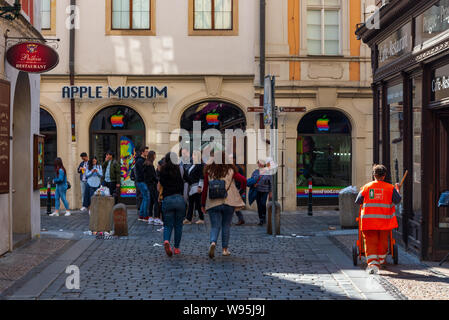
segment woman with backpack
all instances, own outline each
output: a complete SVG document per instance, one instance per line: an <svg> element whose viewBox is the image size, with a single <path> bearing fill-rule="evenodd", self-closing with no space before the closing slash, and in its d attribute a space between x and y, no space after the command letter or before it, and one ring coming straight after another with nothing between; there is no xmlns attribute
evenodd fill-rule
<svg viewBox="0 0 449 320"><path fill-rule="evenodd" d="M84 194L87 196L86 201L86 205L87 203L89 209L91 202L91 198L94 194L96 190L100 187L101 183L101 179L103 176L102 166L98 164L98 159L94 156L89 160L88 165L88 167L86 173L87 182L88 190L89 191Z"/></svg>
<svg viewBox="0 0 449 320"><path fill-rule="evenodd" d="M209 257L214 259L215 249L220 231L222 231L222 252L223 256L229 256L230 252L228 249L230 234L230 230L232 219L235 209L244 207L245 205L236 187L235 182L239 182L242 188L246 189L246 178L238 173L236 166L232 164L225 164L225 156L223 152L221 164L217 162L215 157L210 159L204 170L204 184L202 194L202 211L209 214L211 223Z"/></svg>
<svg viewBox="0 0 449 320"><path fill-rule="evenodd" d="M57 177L53 179L53 183L56 184L55 199L55 211L48 216L59 216L60 201L61 199L66 210L65 216L70 216L71 214L69 210L69 204L66 198L66 194L68 187L66 170L62 163L62 159L58 157L55 160L55 170Z"/></svg>

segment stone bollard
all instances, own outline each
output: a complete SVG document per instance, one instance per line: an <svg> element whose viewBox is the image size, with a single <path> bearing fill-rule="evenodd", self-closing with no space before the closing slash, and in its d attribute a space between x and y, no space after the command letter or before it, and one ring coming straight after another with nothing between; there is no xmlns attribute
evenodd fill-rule
<svg viewBox="0 0 449 320"><path fill-rule="evenodd" d="M358 193L352 189L347 188L344 192L340 192L339 197L340 224L342 229L347 228L358 228L358 223L356 220L358 216L360 206L355 203L356 198Z"/></svg>
<svg viewBox="0 0 449 320"><path fill-rule="evenodd" d="M267 207L267 234L273 234L272 219L272 202L268 200ZM280 217L281 207L279 202L276 202L275 205L275 227L274 227L276 235L280 235Z"/></svg>
<svg viewBox="0 0 449 320"><path fill-rule="evenodd" d="M114 198L111 196L100 196L94 195L91 199L89 229L93 232L110 232L113 228L113 221L112 210L114 206Z"/></svg>
<svg viewBox="0 0 449 320"><path fill-rule="evenodd" d="M115 237L116 236L128 236L127 212L127 210L126 205L119 203L113 207L114 232Z"/></svg>

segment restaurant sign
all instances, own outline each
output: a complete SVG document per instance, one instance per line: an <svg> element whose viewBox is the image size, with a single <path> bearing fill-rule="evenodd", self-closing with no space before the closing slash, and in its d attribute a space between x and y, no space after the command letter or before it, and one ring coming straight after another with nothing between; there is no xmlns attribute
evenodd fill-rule
<svg viewBox="0 0 449 320"><path fill-rule="evenodd" d="M381 67L387 64L392 62L403 55L412 51L412 27L411 23L407 23L406 25L392 33L387 39L378 44L378 66Z"/></svg>
<svg viewBox="0 0 449 320"><path fill-rule="evenodd" d="M18 70L30 73L41 73L49 71L56 67L59 61L58 53L52 48L44 44L37 42L21 42L7 49L6 58L9 64Z"/></svg>

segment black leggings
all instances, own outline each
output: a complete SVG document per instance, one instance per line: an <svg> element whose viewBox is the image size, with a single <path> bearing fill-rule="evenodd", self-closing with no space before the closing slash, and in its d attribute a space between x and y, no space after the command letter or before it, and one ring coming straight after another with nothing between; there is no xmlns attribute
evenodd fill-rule
<svg viewBox="0 0 449 320"><path fill-rule="evenodd" d="M194 209L198 211L199 213L199 218L202 220L204 220L204 215L202 211L201 210L201 193L196 193L190 196L189 197L189 204L186 219L192 222Z"/></svg>

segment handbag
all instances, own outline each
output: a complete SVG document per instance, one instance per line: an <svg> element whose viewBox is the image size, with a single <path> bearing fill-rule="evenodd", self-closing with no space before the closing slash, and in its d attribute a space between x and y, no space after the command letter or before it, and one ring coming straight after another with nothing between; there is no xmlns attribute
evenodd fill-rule
<svg viewBox="0 0 449 320"><path fill-rule="evenodd" d="M231 182L228 188L226 188L226 181L224 180L211 180L209 183L209 198L212 199L225 199L232 184L233 180Z"/></svg>

